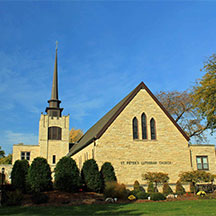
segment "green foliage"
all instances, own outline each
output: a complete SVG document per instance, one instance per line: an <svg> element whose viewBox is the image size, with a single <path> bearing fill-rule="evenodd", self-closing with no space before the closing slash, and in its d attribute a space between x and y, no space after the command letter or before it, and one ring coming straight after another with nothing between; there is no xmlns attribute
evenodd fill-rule
<svg viewBox="0 0 216 216"><path fill-rule="evenodd" d="M185 190L180 181L177 181L176 184L176 194L181 195L185 194Z"/></svg>
<svg viewBox="0 0 216 216"><path fill-rule="evenodd" d="M85 161L82 168L81 174L82 180L86 186L87 188L87 190L95 192L101 192L103 188L103 182L102 177L98 169L98 166L95 160L94 159L90 159L90 160Z"/></svg>
<svg viewBox="0 0 216 216"><path fill-rule="evenodd" d="M207 61L204 64L202 71L206 73L205 74L201 79L197 81L196 85L193 90L194 90L193 95L193 106L197 108L199 113L207 120L207 127L213 130L216 128L216 117L215 119L216 113L216 108L215 103L216 93L215 89L216 83L216 54L213 54L213 55L209 57Z"/></svg>
<svg viewBox="0 0 216 216"><path fill-rule="evenodd" d="M29 167L29 164L27 160L16 160L13 166L11 174L11 183L16 189L20 189L23 193L24 192L26 191L27 175Z"/></svg>
<svg viewBox="0 0 216 216"><path fill-rule="evenodd" d="M154 201L165 200L166 198L163 194L158 192L159 193L151 193L150 195L150 199Z"/></svg>
<svg viewBox="0 0 216 216"><path fill-rule="evenodd" d="M196 193L196 189L195 184L194 182L190 182L190 192L192 193Z"/></svg>
<svg viewBox="0 0 216 216"><path fill-rule="evenodd" d="M29 168L27 177L27 181L30 186L31 190L35 192L45 191L50 190L52 186L52 182L51 171L46 159L41 157L38 157L34 159L30 167Z"/></svg>
<svg viewBox="0 0 216 216"><path fill-rule="evenodd" d="M150 194L146 193L142 191L138 191L136 194L137 199L148 199L148 198Z"/></svg>
<svg viewBox="0 0 216 216"><path fill-rule="evenodd" d="M101 170L100 172L103 179L105 183L108 182L113 181L117 181L117 180L114 169L110 162L106 162L102 165Z"/></svg>
<svg viewBox="0 0 216 216"><path fill-rule="evenodd" d="M74 192L78 190L80 185L80 177L79 170L77 166L75 161L72 158L68 157L64 157L60 159L56 166L55 171L55 182L54 184L57 189L69 192Z"/></svg>
<svg viewBox="0 0 216 216"><path fill-rule="evenodd" d="M133 188L134 186L134 190L145 192L145 189L141 186L140 185L138 181L136 180L134 183Z"/></svg>
<svg viewBox="0 0 216 216"><path fill-rule="evenodd" d="M49 197L45 194L41 192L36 192L34 193L33 193L31 198L33 203L36 204L38 204L47 203L49 199Z"/></svg>
<svg viewBox="0 0 216 216"><path fill-rule="evenodd" d="M12 206L21 205L21 203L23 199L23 195L21 191L22 190L17 190L13 191L7 191L4 200L5 198L4 203L4 204L8 206Z"/></svg>
<svg viewBox="0 0 216 216"><path fill-rule="evenodd" d="M109 197L114 198L123 199L127 199L128 193L124 184L118 184L118 183L114 181L115 182L106 182L105 186L104 193L105 198Z"/></svg>
<svg viewBox="0 0 216 216"><path fill-rule="evenodd" d="M167 196L167 195L172 194L173 194L173 192L171 188L167 182L166 181L163 185L163 194Z"/></svg>
<svg viewBox="0 0 216 216"><path fill-rule="evenodd" d="M0 160L0 164L12 164L12 154L10 154L7 156L1 157Z"/></svg>
<svg viewBox="0 0 216 216"><path fill-rule="evenodd" d="M148 184L147 191L149 193L153 193L154 191L154 186L152 181L151 180Z"/></svg>

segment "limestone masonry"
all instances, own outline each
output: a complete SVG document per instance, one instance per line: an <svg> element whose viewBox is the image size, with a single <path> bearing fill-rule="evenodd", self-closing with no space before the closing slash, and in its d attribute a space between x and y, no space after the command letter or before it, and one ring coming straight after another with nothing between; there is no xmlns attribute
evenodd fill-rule
<svg viewBox="0 0 216 216"><path fill-rule="evenodd" d="M94 125L89 129L77 143L69 145L69 116L62 116L62 110L64 109L59 107L61 102L58 97L57 49L56 54L51 99L48 101L49 105L46 109L46 114L41 114L39 125L39 145L13 145L13 163L19 159L27 159L30 163L38 156L46 158L53 171L53 169L60 158L67 155L73 158L81 170L84 161L94 157L100 168L104 162L111 162L114 167L118 181L125 184L129 187L137 180L142 184L146 183L142 178L142 174L149 172L163 172L168 173L170 179L169 184L175 184L178 179L181 172L195 170L206 170L216 175L216 168L215 145L189 145L189 139L185 133L165 109L144 83L142 82L130 93L111 110ZM69 152L69 146L72 147Z"/></svg>

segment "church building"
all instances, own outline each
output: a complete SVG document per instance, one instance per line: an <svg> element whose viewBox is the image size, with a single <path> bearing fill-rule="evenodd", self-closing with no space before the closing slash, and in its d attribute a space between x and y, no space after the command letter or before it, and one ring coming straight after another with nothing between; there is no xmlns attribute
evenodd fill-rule
<svg viewBox="0 0 216 216"><path fill-rule="evenodd" d="M75 160L80 170L85 161L92 158L96 160L100 168L104 162L111 162L115 170L118 181L125 184L128 187L132 186L136 179L142 184L146 183L142 178L142 174L149 172L161 172L168 173L170 179L169 184L175 184L178 179L180 172L196 170L206 170L216 175L216 168L215 145L190 145L188 136L181 128L158 100L144 83L142 82L123 99L84 134L77 143L73 144L69 151L69 116L62 116L63 108L59 108L61 102L58 98L58 82L57 59L57 48L56 54L51 99L48 101L49 105L46 109L46 114L41 114L39 125L39 144L34 146L32 145L13 145L13 163L18 159L27 159L31 163L36 156L45 157L53 170L60 158L67 155Z"/></svg>

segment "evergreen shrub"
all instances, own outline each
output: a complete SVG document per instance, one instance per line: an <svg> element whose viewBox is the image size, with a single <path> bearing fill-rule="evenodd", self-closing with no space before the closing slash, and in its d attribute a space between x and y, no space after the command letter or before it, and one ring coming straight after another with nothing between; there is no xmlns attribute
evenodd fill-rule
<svg viewBox="0 0 216 216"><path fill-rule="evenodd" d="M141 186L140 185L138 181L136 180L134 183L133 188L134 186L134 190L142 191L145 192L145 189Z"/></svg>
<svg viewBox="0 0 216 216"><path fill-rule="evenodd" d="M146 193L142 191L138 191L136 194L137 199L148 199L148 198L150 194Z"/></svg>
<svg viewBox="0 0 216 216"><path fill-rule="evenodd" d="M94 159L90 159L90 160L85 161L82 168L81 174L82 180L86 186L87 190L90 191L97 192L101 192L103 188L103 182L102 177L98 169L98 166L95 160Z"/></svg>
<svg viewBox="0 0 216 216"><path fill-rule="evenodd" d="M180 181L177 181L176 184L176 194L181 195L185 194L185 190Z"/></svg>
<svg viewBox="0 0 216 216"><path fill-rule="evenodd" d="M27 160L16 160L13 166L11 174L11 184L12 184L14 188L22 190L22 192L26 192L27 186L27 175L29 167L29 164Z"/></svg>
<svg viewBox="0 0 216 216"><path fill-rule="evenodd" d="M151 180L148 184L147 192L149 193L153 193L155 190L154 186L152 181Z"/></svg>
<svg viewBox="0 0 216 216"><path fill-rule="evenodd" d="M47 191L51 189L52 187L52 180L50 167L46 159L41 157L38 157L34 159L31 165L28 170L27 181L32 191L35 192Z"/></svg>
<svg viewBox="0 0 216 216"><path fill-rule="evenodd" d="M116 182L107 182L105 185L104 193L104 197L107 198L107 197L114 198L123 199L127 199L128 193L124 184L120 184Z"/></svg>
<svg viewBox="0 0 216 216"><path fill-rule="evenodd" d="M80 186L80 177L79 170L76 164L75 160L69 157L64 157L60 159L56 166L55 171L55 181L54 185L57 189L62 190L68 192L77 192Z"/></svg>
<svg viewBox="0 0 216 216"><path fill-rule="evenodd" d="M150 199L154 201L165 200L166 198L163 194L158 192L159 193L151 193L150 195Z"/></svg>
<svg viewBox="0 0 216 216"><path fill-rule="evenodd" d="M163 185L163 194L166 196L170 194L173 194L173 191L167 182L166 181Z"/></svg>
<svg viewBox="0 0 216 216"><path fill-rule="evenodd" d="M114 169L111 163L109 162L105 162L102 166L100 172L104 182L107 183L105 182L117 181L117 180Z"/></svg>

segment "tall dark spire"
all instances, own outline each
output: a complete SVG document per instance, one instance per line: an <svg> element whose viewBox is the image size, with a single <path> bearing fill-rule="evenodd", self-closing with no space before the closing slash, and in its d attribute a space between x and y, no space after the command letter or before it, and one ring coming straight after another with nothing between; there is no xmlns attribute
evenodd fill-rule
<svg viewBox="0 0 216 216"><path fill-rule="evenodd" d="M63 109L64 108L60 108L60 104L61 102L58 98L58 73L57 56L57 43L56 45L56 52L55 61L53 77L52 89L51 98L48 102L49 103L49 107L46 108L46 111L49 116L56 117L61 117L61 113Z"/></svg>

